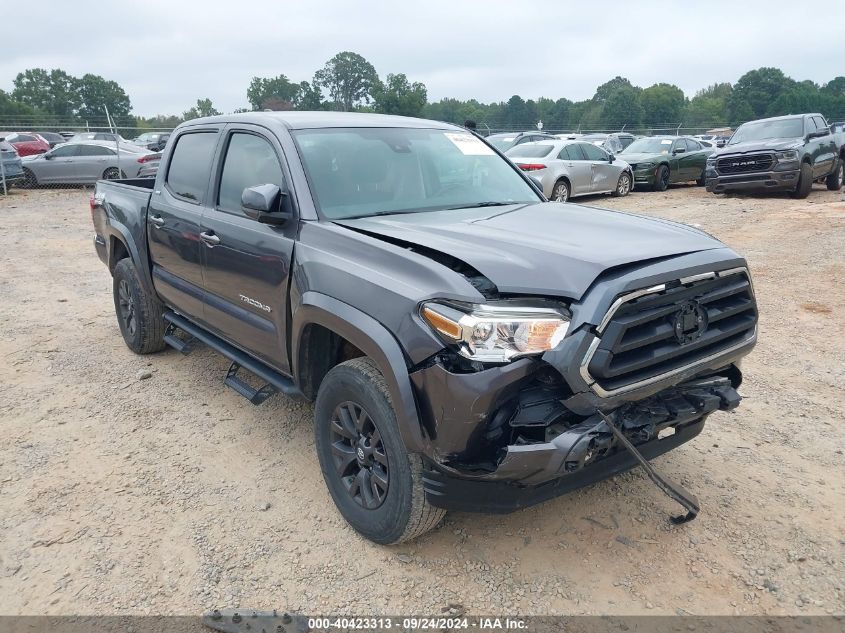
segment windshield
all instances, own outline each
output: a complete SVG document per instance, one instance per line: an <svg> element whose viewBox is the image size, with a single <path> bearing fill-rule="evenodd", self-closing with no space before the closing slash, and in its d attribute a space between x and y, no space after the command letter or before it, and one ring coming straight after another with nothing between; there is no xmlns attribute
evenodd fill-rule
<svg viewBox="0 0 845 633"><path fill-rule="evenodd" d="M782 139L799 138L803 136L803 118L795 118L747 123L739 127L730 140L728 144L733 145L744 142L771 139Z"/></svg>
<svg viewBox="0 0 845 633"><path fill-rule="evenodd" d="M646 153L661 154L668 154L671 148L673 140L665 138L653 138L637 139L626 148L619 153L623 154Z"/></svg>
<svg viewBox="0 0 845 633"><path fill-rule="evenodd" d="M439 210L501 203L506 204L538 202L539 197L513 166L473 135L465 132L430 129L395 128L328 128L293 131L311 188L321 213L330 219L344 219L382 214Z"/></svg>
<svg viewBox="0 0 845 633"><path fill-rule="evenodd" d="M546 156L551 153L555 146L548 144L522 144L509 149L506 153L507 156L512 157L520 157L541 158Z"/></svg>

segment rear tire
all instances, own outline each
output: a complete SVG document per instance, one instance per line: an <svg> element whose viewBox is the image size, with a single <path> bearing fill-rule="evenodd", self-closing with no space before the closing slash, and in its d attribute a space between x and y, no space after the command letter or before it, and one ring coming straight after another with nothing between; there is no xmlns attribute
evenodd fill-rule
<svg viewBox="0 0 845 633"><path fill-rule="evenodd" d="M103 174L103 180L115 180L126 177L122 171L115 167L110 167L105 170Z"/></svg>
<svg viewBox="0 0 845 633"><path fill-rule="evenodd" d="M400 435L386 380L371 359L359 357L340 364L331 369L320 385L315 406L315 444L323 476L336 507L347 522L364 537L379 544L390 544L412 539L436 527L446 512L428 504L422 482L422 460L419 455L408 453Z"/></svg>
<svg viewBox="0 0 845 633"><path fill-rule="evenodd" d="M624 171L620 175L616 189L610 194L614 197L622 197L626 196L630 193L632 186L632 180L630 174Z"/></svg>
<svg viewBox="0 0 845 633"><path fill-rule="evenodd" d="M560 179L555 183L550 200L557 202L567 202L571 193L569 184L565 179Z"/></svg>
<svg viewBox="0 0 845 633"><path fill-rule="evenodd" d="M164 306L156 297L149 294L142 285L135 266L129 258L124 258L116 264L113 274L113 294L116 313L121 333L127 346L136 354L147 354L161 351L165 346L164 337L166 325L163 316Z"/></svg>
<svg viewBox="0 0 845 633"><path fill-rule="evenodd" d="M833 173L827 177L826 182L827 189L833 191L837 191L842 188L845 177L845 159L840 158L837 166Z"/></svg>
<svg viewBox="0 0 845 633"><path fill-rule="evenodd" d="M27 168L23 169L24 174L24 178L21 182L21 187L26 188L31 188L37 186L38 182L36 177L32 171Z"/></svg>
<svg viewBox="0 0 845 633"><path fill-rule="evenodd" d="M670 171L668 165L660 165L657 171L653 188L656 191L664 191L668 188L670 177Z"/></svg>
<svg viewBox="0 0 845 633"><path fill-rule="evenodd" d="M808 163L804 162L801 166L799 181L795 190L791 193L791 197L798 199L802 199L807 198L811 190L813 181L812 172L812 166Z"/></svg>

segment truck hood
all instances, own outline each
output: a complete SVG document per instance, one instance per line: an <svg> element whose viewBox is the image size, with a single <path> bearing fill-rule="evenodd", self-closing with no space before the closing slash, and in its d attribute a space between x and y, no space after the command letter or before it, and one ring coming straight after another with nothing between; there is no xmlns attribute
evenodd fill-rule
<svg viewBox="0 0 845 633"><path fill-rule="evenodd" d="M725 146L719 149L715 153L716 156L721 156L731 154L766 151L778 151L799 148L803 143L803 139L797 138L798 139L771 139L756 141L749 141Z"/></svg>
<svg viewBox="0 0 845 633"><path fill-rule="evenodd" d="M396 243L421 246L450 256L464 262L492 281L502 293L563 296L578 300L599 275L612 268L649 260L724 247L717 240L691 227L663 220L567 203L530 203L500 207L424 212L335 221L339 225Z"/></svg>

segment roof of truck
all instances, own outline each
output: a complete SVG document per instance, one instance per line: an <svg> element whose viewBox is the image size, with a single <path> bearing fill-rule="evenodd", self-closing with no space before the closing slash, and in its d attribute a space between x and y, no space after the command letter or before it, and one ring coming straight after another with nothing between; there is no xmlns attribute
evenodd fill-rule
<svg viewBox="0 0 845 633"><path fill-rule="evenodd" d="M248 123L265 124L270 120L280 123L290 129L302 129L344 127L397 127L465 130L464 128L447 123L425 119L382 114L322 111L276 111L272 112L253 112L214 116L190 120L188 124L229 123Z"/></svg>

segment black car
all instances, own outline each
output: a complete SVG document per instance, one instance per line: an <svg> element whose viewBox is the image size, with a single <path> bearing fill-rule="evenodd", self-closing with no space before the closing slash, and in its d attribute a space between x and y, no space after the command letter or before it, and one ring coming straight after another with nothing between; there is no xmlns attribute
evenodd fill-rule
<svg viewBox="0 0 845 633"><path fill-rule="evenodd" d="M53 132L38 132L36 133L46 140L49 144L51 149L55 147L56 145L67 142L67 140L64 136L59 133Z"/></svg>
<svg viewBox="0 0 845 633"><path fill-rule="evenodd" d="M690 226L609 210L546 201L528 176L467 129L434 121L376 114L317 112L259 112L202 118L183 123L174 132L155 180L99 181L91 202L95 250L110 271L117 322L127 347L139 354L207 345L232 361L224 383L257 405L277 391L314 402L314 447L329 493L343 516L360 534L381 544L407 540L437 526L447 509L509 513L643 464L658 479L647 460L696 437L710 414L739 405L740 361L757 342L757 307L746 260L714 238ZM699 507L691 494L660 479L693 518Z"/></svg>

